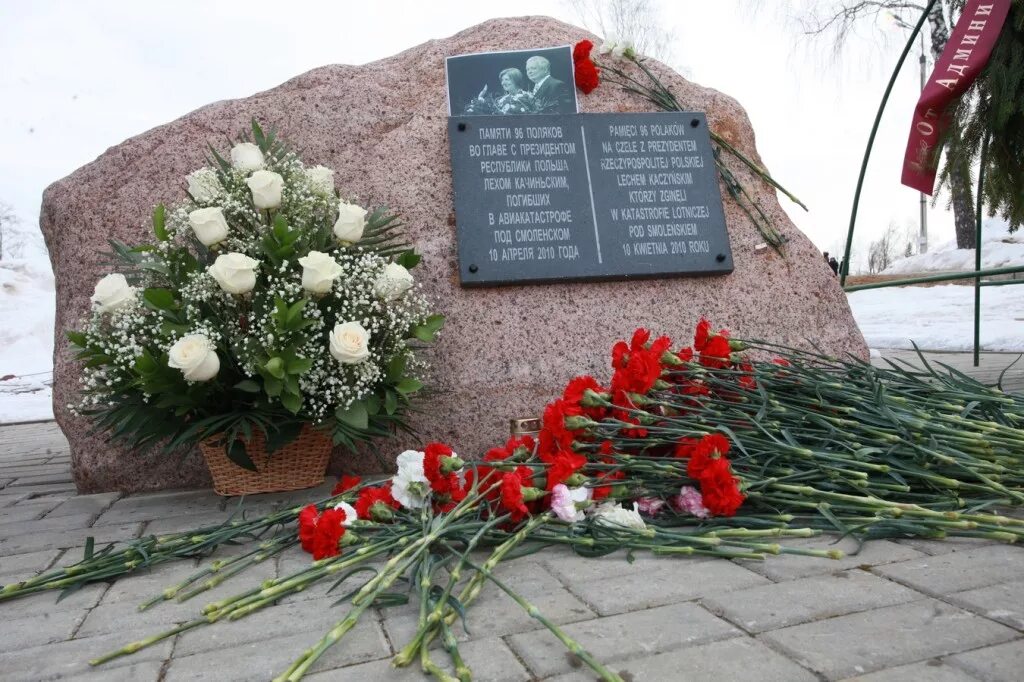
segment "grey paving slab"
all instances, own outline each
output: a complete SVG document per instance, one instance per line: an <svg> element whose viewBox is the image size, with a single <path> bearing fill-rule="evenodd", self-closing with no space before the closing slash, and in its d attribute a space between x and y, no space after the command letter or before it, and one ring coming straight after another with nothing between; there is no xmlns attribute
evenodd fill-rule
<svg viewBox="0 0 1024 682"><path fill-rule="evenodd" d="M16 620L7 621L3 635L0 639L0 653L13 652L26 648L60 642L70 639L88 613L83 609L73 608L52 608L39 614Z"/></svg>
<svg viewBox="0 0 1024 682"><path fill-rule="evenodd" d="M529 674L501 639L491 637L475 640L461 644L459 648L460 654L471 671L474 680L493 682L528 682L537 678ZM311 682L363 682L369 680L376 682L404 682L427 679L420 671L418 662L404 668L394 668L388 658L371 662L318 673L305 678ZM433 661L451 674L453 670L446 653L438 653Z"/></svg>
<svg viewBox="0 0 1024 682"><path fill-rule="evenodd" d="M609 615L691 600L702 597L767 584L768 580L740 566L724 561L711 561L691 562L685 559L672 562L649 571L628 573L594 580L579 579L573 576L569 570L559 569L560 577L570 590L601 615Z"/></svg>
<svg viewBox="0 0 1024 682"><path fill-rule="evenodd" d="M950 657L948 661L986 682L1020 682L1024 677L1024 639L1003 644L979 649Z"/></svg>
<svg viewBox="0 0 1024 682"><path fill-rule="evenodd" d="M872 673L846 678L845 682L977 682L978 678L972 676L960 669L938 659L929 659L929 660L912 664L890 668Z"/></svg>
<svg viewBox="0 0 1024 682"><path fill-rule="evenodd" d="M609 668L631 682L658 682L690 680L698 681L715 680L734 682L814 682L818 679L811 673L754 639L739 637L653 656L624 661L601 661ZM580 668L573 672L551 678L552 682L592 682L596 676L589 668Z"/></svg>
<svg viewBox="0 0 1024 682"><path fill-rule="evenodd" d="M174 655L164 678L167 682L188 681L228 682L270 679L286 670L301 653L318 642L321 634L313 631L277 637L269 647L267 642L249 642L207 653L184 656ZM331 679L338 679L335 669L377 659L389 654L382 646L386 644L379 632L365 626L358 626L330 649L312 666L311 671L331 671L327 676ZM233 662L229 666L223 665L226 660Z"/></svg>
<svg viewBox="0 0 1024 682"><path fill-rule="evenodd" d="M128 660L123 664L117 667L101 666L85 672L77 672L69 677L76 682L159 682L162 668L165 662L159 660L134 662Z"/></svg>
<svg viewBox="0 0 1024 682"><path fill-rule="evenodd" d="M10 622L63 611L72 611L84 613L93 608L97 604L108 587L105 583L96 583L81 588L58 602L60 591L54 590L46 591L34 594L11 601L0 603L0 614L4 620Z"/></svg>
<svg viewBox="0 0 1024 682"><path fill-rule="evenodd" d="M987 539L952 536L941 540L933 540L921 538L903 538L896 540L898 544L913 548L918 551L930 555L934 555L965 551L1000 544Z"/></svg>
<svg viewBox="0 0 1024 682"><path fill-rule="evenodd" d="M52 473L32 475L23 475L16 478L6 488L30 487L52 485L71 483L71 477L70 470L57 473Z"/></svg>
<svg viewBox="0 0 1024 682"><path fill-rule="evenodd" d="M921 591L938 596L987 586L1011 580L1019 576L1013 568L1020 566L1022 548L1009 545L994 545L916 559L875 567L873 572Z"/></svg>
<svg viewBox="0 0 1024 682"><path fill-rule="evenodd" d="M19 651L0 654L0 666L5 682L37 682L62 678L78 679L86 675L93 675L95 679L111 679L115 669L126 666L132 666L149 661L163 661L170 655L171 641L166 641L138 652L132 656L115 659L99 668L90 667L88 660L114 650L123 643L123 634L100 637L79 639L24 649Z"/></svg>
<svg viewBox="0 0 1024 682"><path fill-rule="evenodd" d="M157 519L214 513L221 513L223 519L228 515L222 508L222 498L205 491L198 493L180 493L156 496L152 498L128 497L117 501L98 517L97 523L112 524L135 522L145 522Z"/></svg>
<svg viewBox="0 0 1024 682"><path fill-rule="evenodd" d="M30 505L23 507L16 505L0 509L0 527L9 524L36 520L40 518L48 511L48 507L41 507L37 505Z"/></svg>
<svg viewBox="0 0 1024 682"><path fill-rule="evenodd" d="M847 538L837 542L837 538L829 533L815 538L786 540L786 544L810 549L832 550L837 549L846 553L843 558L836 560L815 558L789 554L784 554L770 557L764 561L738 561L739 565L775 581L782 581L843 571L852 568L864 566L874 566L916 558L925 556L914 549L883 540L879 540L859 545L855 540Z"/></svg>
<svg viewBox="0 0 1024 682"><path fill-rule="evenodd" d="M807 622L921 599L920 593L857 569L723 593L702 599L705 607L750 632L757 633Z"/></svg>
<svg viewBox="0 0 1024 682"><path fill-rule="evenodd" d="M920 601L862 612L768 632L760 637L805 666L833 680L1006 641L1017 637L1016 631L939 601L927 599Z"/></svg>
<svg viewBox="0 0 1024 682"><path fill-rule="evenodd" d="M499 565L495 575L513 590L535 605L541 613L555 622L561 624L593 618L596 614L578 597L563 587L559 580L535 562L524 559ZM492 584L488 584L467 613L467 625L473 638L505 635L544 627L507 595ZM417 602L412 606L384 609L384 624L390 639L396 648L401 648L412 638L417 628ZM461 640L469 638L459 623L452 629Z"/></svg>
<svg viewBox="0 0 1024 682"><path fill-rule="evenodd" d="M34 520L5 521L0 516L0 538L29 534L45 533L56 530L61 530L69 532L80 531L88 528L92 525L95 515L79 515L69 517L45 518Z"/></svg>
<svg viewBox="0 0 1024 682"><path fill-rule="evenodd" d="M681 648L742 635L741 631L695 604L683 603L575 623L566 626L562 629L584 648L601 659L618 661L640 657L647 657ZM580 664L547 628L506 638L520 658L537 677L545 677L570 671Z"/></svg>
<svg viewBox="0 0 1024 682"><path fill-rule="evenodd" d="M98 525L85 529L70 531L53 530L44 532L22 534L6 537L0 537L0 554L13 554L57 548L64 549L84 547L87 537L93 537L97 548L110 543L138 537L142 527L142 523L126 523L114 525Z"/></svg>
<svg viewBox="0 0 1024 682"><path fill-rule="evenodd" d="M236 621L223 621L180 634L175 650L175 657L221 650L253 642L274 640L274 647L278 647L276 639L300 633L307 633L306 645L310 646L347 614L348 606L331 607L334 597L315 601L280 605L268 608ZM376 656L363 658L362 660L390 655L390 650L378 624L371 618L363 618L345 637L348 646L363 651L377 651Z"/></svg>
<svg viewBox="0 0 1024 682"><path fill-rule="evenodd" d="M668 567L684 564L705 563L716 560L704 557L679 557L659 556L643 553L635 553L633 563L627 559L627 553L622 551L601 557L584 560L566 547L552 547L537 555L536 559L557 575L573 581L587 581L640 573L647 573Z"/></svg>
<svg viewBox="0 0 1024 682"><path fill-rule="evenodd" d="M947 600L983 616L1020 630L1024 630L1024 579L955 593L948 596ZM1020 575L1019 570L1015 575Z"/></svg>
<svg viewBox="0 0 1024 682"><path fill-rule="evenodd" d="M122 493L112 492L75 496L60 503L53 509L46 514L46 518L51 518L84 515L96 516L105 510L122 497Z"/></svg>
<svg viewBox="0 0 1024 682"><path fill-rule="evenodd" d="M61 550L39 550L41 551L4 556L0 554L0 583L4 582L4 575L9 578L6 582L15 582L15 579L21 579L29 577L50 566L57 557L61 554Z"/></svg>

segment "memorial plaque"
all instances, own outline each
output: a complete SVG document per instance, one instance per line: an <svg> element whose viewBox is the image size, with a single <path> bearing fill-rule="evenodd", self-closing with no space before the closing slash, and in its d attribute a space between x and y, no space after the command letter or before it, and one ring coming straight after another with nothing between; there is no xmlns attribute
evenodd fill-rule
<svg viewBox="0 0 1024 682"><path fill-rule="evenodd" d="M674 112L643 114L528 115L492 117L450 117L449 126L458 240L460 280L463 286L719 274L732 272L733 264L707 121L703 113Z"/></svg>

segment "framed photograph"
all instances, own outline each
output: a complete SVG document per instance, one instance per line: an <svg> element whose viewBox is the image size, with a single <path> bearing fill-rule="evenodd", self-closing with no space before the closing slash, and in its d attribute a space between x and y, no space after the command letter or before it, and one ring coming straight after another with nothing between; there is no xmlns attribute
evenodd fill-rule
<svg viewBox="0 0 1024 682"><path fill-rule="evenodd" d="M570 114L578 112L571 46L501 52L490 52L455 56L446 58L446 71L449 115Z"/></svg>

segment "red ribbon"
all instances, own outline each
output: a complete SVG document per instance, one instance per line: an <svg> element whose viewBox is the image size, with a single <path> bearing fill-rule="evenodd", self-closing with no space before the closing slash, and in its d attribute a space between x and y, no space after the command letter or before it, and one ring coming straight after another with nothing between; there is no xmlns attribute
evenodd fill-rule
<svg viewBox="0 0 1024 682"><path fill-rule="evenodd" d="M952 109L981 72L988 60L1010 9L1011 0L968 0L964 9L917 103L905 155L901 183L927 194L932 195L941 148L938 143L949 126Z"/></svg>

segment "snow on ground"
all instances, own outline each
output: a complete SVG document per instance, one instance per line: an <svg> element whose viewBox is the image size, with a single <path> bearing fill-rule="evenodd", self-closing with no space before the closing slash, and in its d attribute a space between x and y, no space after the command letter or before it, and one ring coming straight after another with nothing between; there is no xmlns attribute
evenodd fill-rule
<svg viewBox="0 0 1024 682"><path fill-rule="evenodd" d="M854 317L870 348L912 348L911 339L923 350L973 351L973 317L974 287L951 284L931 287L895 287L854 292L848 295ZM984 351L1024 351L1024 284L983 288L981 292L980 345Z"/></svg>
<svg viewBox="0 0 1024 682"><path fill-rule="evenodd" d="M52 418L51 396L54 316L55 308L54 283L50 265L45 256L26 259L0 260L0 423L5 423Z"/></svg>
<svg viewBox="0 0 1024 682"><path fill-rule="evenodd" d="M975 269L975 253L973 249L957 249L955 240L936 246L924 254L920 254L897 260L881 274L909 274L939 271L966 271ZM1009 234L1007 223L998 219L983 220L982 237L982 269L988 269L1024 265L1024 230L1019 230L1013 234Z"/></svg>

